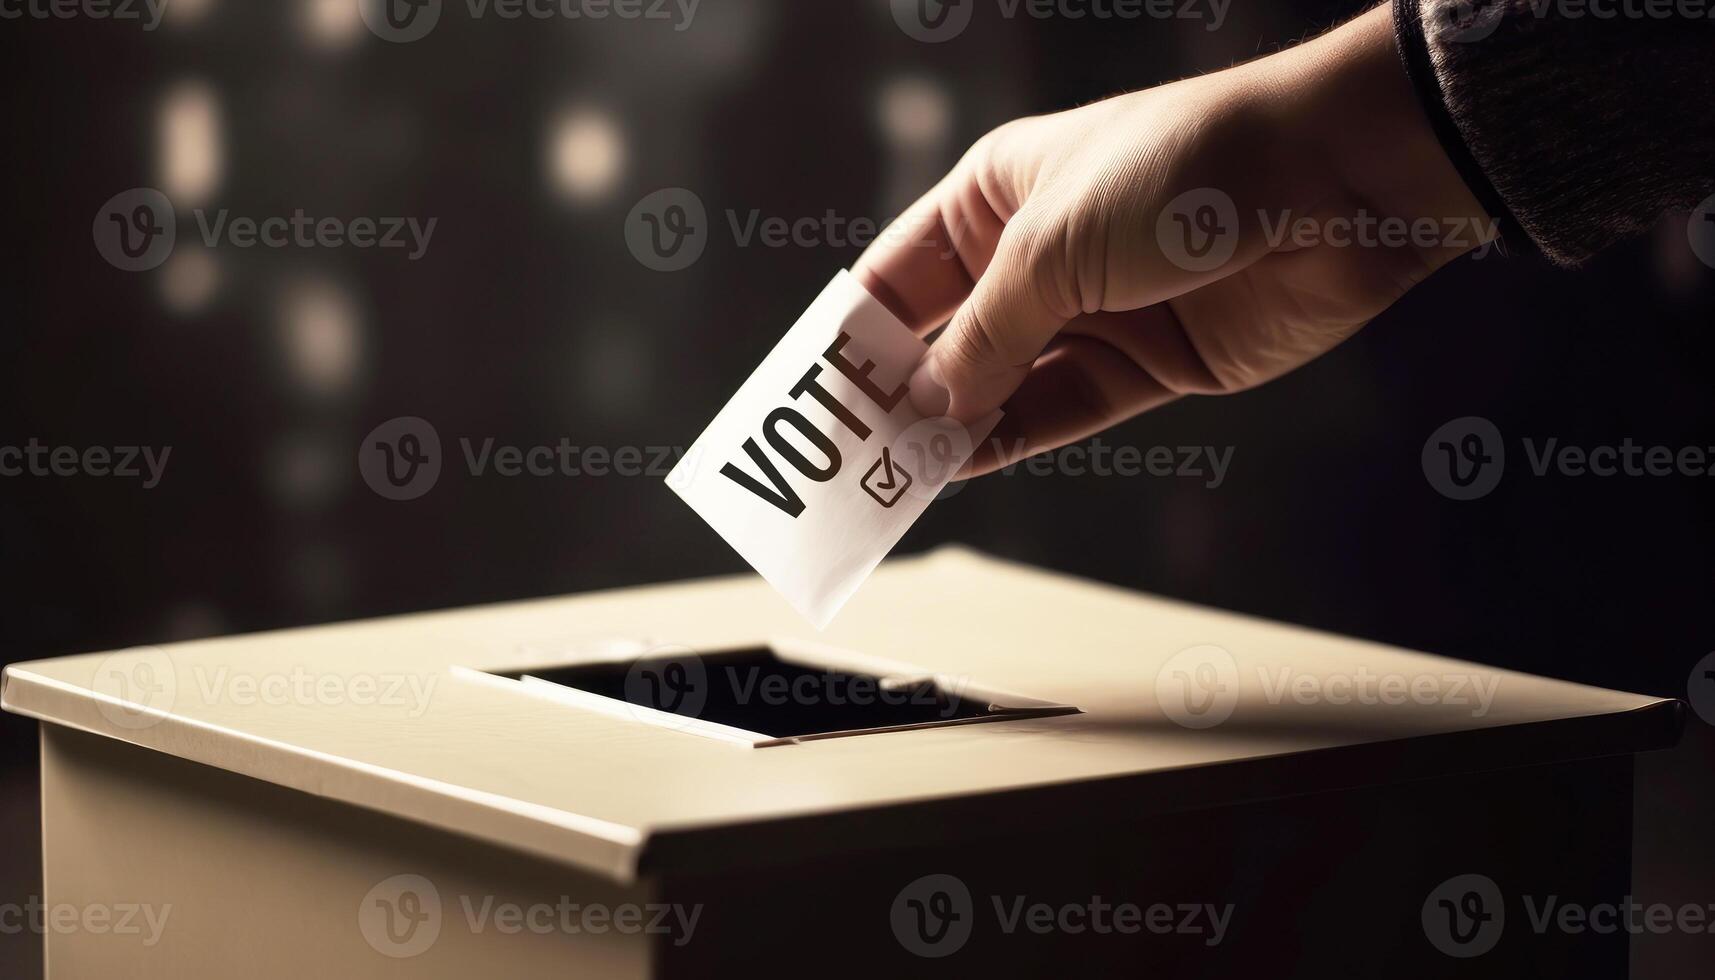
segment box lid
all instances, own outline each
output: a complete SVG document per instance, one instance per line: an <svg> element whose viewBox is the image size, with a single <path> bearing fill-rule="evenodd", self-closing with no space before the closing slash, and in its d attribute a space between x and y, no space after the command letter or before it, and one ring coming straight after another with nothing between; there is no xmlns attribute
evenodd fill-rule
<svg viewBox="0 0 1715 980"><path fill-rule="evenodd" d="M817 635L758 578L739 576L18 663L6 669L0 707L578 866L619 881L986 833L1071 827L1119 807L1134 815L1432 776L1628 753L1674 743L1684 716L1679 702L1534 677L1134 593L953 549L887 562L827 632ZM779 639L826 644L1084 710L1079 713L752 748L533 693L486 673L575 661L617 643L676 643L703 652Z"/></svg>

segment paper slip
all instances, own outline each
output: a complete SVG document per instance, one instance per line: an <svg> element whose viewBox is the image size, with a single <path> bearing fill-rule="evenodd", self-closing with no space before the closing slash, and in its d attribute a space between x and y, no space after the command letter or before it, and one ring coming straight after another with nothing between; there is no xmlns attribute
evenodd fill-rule
<svg viewBox="0 0 1715 980"><path fill-rule="evenodd" d="M818 629L824 628L1000 420L998 411L969 428L947 418L925 418L912 409L906 382L928 348L848 273L842 270L797 321L694 443L667 478L669 486Z"/></svg>

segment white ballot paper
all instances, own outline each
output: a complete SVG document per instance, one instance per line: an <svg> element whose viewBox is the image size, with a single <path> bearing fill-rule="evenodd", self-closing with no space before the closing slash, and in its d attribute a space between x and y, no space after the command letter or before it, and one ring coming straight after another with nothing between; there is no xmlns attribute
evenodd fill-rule
<svg viewBox="0 0 1715 980"><path fill-rule="evenodd" d="M694 443L667 478L668 485L818 629L824 628L1000 420L999 411L969 427L947 418L924 418L912 408L906 382L928 348L850 275L842 270L802 315Z"/></svg>

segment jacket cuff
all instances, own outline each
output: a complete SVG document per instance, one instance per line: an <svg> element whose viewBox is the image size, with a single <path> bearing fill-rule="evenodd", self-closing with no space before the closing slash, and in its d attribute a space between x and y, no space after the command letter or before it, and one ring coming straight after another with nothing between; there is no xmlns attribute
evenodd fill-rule
<svg viewBox="0 0 1715 980"><path fill-rule="evenodd" d="M1715 53L1715 5L1692 6L1689 0L1579 0L1578 4L1548 0L1395 0L1395 18L1402 54L1422 99L1447 117L1435 130L1478 200L1513 233L1514 244L1527 237L1558 264L1577 264L1604 247L1647 230L1667 210L1689 210L1715 190L1715 101L1707 95Z"/></svg>
<svg viewBox="0 0 1715 980"><path fill-rule="evenodd" d="M1448 158L1468 189L1496 224L1503 247L1517 244L1518 232L1510 209L1472 152L1448 105L1432 59L1419 0L1392 0L1397 47L1407 76L1426 118Z"/></svg>

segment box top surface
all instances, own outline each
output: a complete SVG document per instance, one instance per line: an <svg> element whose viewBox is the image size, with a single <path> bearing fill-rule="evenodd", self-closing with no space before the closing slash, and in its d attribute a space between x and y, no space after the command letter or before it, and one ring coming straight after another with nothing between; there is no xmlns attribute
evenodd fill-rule
<svg viewBox="0 0 1715 980"><path fill-rule="evenodd" d="M1126 814L1229 803L1290 793L1623 753L1672 743L1682 716L1677 702L1539 678L1142 595L952 549L886 563L828 631L818 636L758 578L742 576L174 644L16 664L6 670L4 708L558 860L619 880L747 861L932 840L978 823L984 831L1029 830L1122 808ZM483 674L611 656L612 640L674 644L705 652L762 643L807 641L915 665L951 678L1082 708L1084 713L750 748L539 695Z"/></svg>

